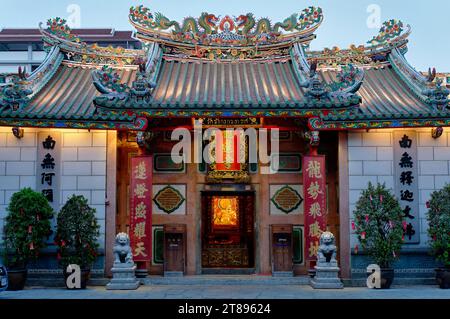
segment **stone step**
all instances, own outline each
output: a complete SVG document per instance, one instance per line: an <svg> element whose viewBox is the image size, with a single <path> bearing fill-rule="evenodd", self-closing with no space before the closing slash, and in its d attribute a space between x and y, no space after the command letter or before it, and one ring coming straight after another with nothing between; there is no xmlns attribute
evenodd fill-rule
<svg viewBox="0 0 450 319"><path fill-rule="evenodd" d="M145 285L184 285L227 286L234 285L238 286L267 285L309 285L309 276L291 277L279 277L247 275L201 275L197 276L173 277L151 276L139 280ZM27 279L27 286L32 287L64 287L64 282L61 276L44 276L40 277L32 277ZM435 278L395 278L393 286L437 285ZM367 283L365 279L342 280L345 287L365 287ZM110 278L91 278L88 284L90 286L105 286L110 282Z"/></svg>
<svg viewBox="0 0 450 319"><path fill-rule="evenodd" d="M140 280L145 285L203 285L207 286L240 285L248 286L257 285L309 285L309 276L289 277L277 277L267 276L245 275L201 275L199 276L171 277L150 276Z"/></svg>
<svg viewBox="0 0 450 319"><path fill-rule="evenodd" d="M437 279L431 278L400 278L394 277L393 286L430 286L437 285L436 280ZM367 283L366 284L366 279L352 279L350 280L345 280L343 281L345 286L348 287L366 287Z"/></svg>

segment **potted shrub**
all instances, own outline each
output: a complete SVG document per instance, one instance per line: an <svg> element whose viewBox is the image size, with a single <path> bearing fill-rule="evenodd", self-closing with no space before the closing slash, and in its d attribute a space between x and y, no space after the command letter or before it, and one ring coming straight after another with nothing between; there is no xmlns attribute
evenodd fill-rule
<svg viewBox="0 0 450 319"><path fill-rule="evenodd" d="M5 222L4 230L5 248L5 254L4 259L8 270L9 290L23 290L27 277L27 266L29 261L37 259L41 250L46 247L45 237L47 238L52 234L50 220L53 216L53 210L45 196L28 188L26 188L12 195L7 211L8 213Z"/></svg>
<svg viewBox="0 0 450 319"><path fill-rule="evenodd" d="M428 233L431 240L430 241L432 252L438 261L442 264L440 268L436 269L436 278L441 289L450 289L450 208L450 186L448 183L443 189L432 193L430 201L427 203L428 209L427 219L429 224Z"/></svg>
<svg viewBox="0 0 450 319"><path fill-rule="evenodd" d="M63 207L57 217L57 229L55 237L55 243L58 248L58 255L59 262L63 269L65 281L67 286L67 278L70 274L66 273L67 266L73 264L80 266L82 272L81 283L81 288L85 289L89 279L91 267L97 256L99 230L99 226L95 215L96 210L90 207L86 198L79 196L73 195Z"/></svg>
<svg viewBox="0 0 450 319"><path fill-rule="evenodd" d="M394 279L394 271L391 267L393 261L398 258L400 250L404 240L404 234L405 224L402 210L397 200L384 185L379 184L375 186L369 183L368 188L362 192L361 196L356 205L356 209L354 213L355 220L353 227L364 250L381 269L381 289L389 289Z"/></svg>

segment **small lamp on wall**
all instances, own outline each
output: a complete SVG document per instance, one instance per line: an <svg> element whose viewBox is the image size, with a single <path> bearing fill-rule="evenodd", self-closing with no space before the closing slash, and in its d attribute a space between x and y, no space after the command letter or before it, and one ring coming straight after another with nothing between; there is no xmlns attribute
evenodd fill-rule
<svg viewBox="0 0 450 319"><path fill-rule="evenodd" d="M442 135L444 130L443 127L436 127L432 129L432 137L435 139L440 138Z"/></svg>
<svg viewBox="0 0 450 319"><path fill-rule="evenodd" d="M24 129L19 127L13 127L12 130L13 134L16 138L21 139L24 137Z"/></svg>

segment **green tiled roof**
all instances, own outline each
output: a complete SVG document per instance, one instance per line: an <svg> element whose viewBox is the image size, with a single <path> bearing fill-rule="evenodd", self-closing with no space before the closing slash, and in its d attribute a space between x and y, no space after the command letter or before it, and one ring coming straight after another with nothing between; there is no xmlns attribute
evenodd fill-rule
<svg viewBox="0 0 450 319"><path fill-rule="evenodd" d="M358 97L353 96L341 97L312 101L305 98L305 89L300 86L290 61L276 62L242 62L238 63L224 62L220 63L175 61L168 60L162 63L160 74L150 103L132 101L121 96L107 95L96 98L96 104L103 107L118 109L151 109L196 110L232 110L247 109L270 110L327 109L356 106L360 101Z"/></svg>
<svg viewBox="0 0 450 319"><path fill-rule="evenodd" d="M20 111L15 111L5 108L0 112L0 125L17 125L69 127L97 127L110 129L125 128L144 129L147 116L174 116L187 117L200 115L199 111L211 111L213 115L232 116L254 114L258 116L317 116L324 123L340 123L341 127L352 127L353 122L385 121L386 125L392 125L386 120L449 119L448 109L436 110L406 82L401 74L388 63L382 64L375 67L365 67L364 81L356 95L343 95L333 96L328 99L308 99L305 95L306 89L300 85L290 60L281 61L218 63L199 61L169 60L162 61L156 86L149 101L137 102L128 98L128 95L100 95L93 84L92 73L94 69L64 62L59 67L51 79L33 96L28 104ZM122 82L131 87L136 78L137 68L118 68L116 70ZM337 69L318 69L319 78L325 83L336 81ZM100 110L95 103L102 107ZM111 108L105 110L104 106Z"/></svg>
<svg viewBox="0 0 450 319"><path fill-rule="evenodd" d="M45 122L52 123L51 125L80 127L85 122L91 122L92 126L97 126L108 128L114 128L113 122L117 122L118 126L122 124L132 126L137 119L136 115L132 113L115 114L98 113L93 103L93 99L99 95L93 84L91 74L92 69L77 67L72 67L65 65L61 65L51 80L36 94L32 98L26 107L21 110L15 111L9 109L5 109L0 112L0 122L3 126L9 123L20 123L20 121L26 121L31 124L39 122L39 126L45 126ZM121 78L129 85L134 79L134 71L124 69L120 72ZM90 123L85 123L88 127Z"/></svg>
<svg viewBox="0 0 450 319"><path fill-rule="evenodd" d="M389 65L381 68L373 68L365 70L365 79L363 84L358 93L362 98L362 102L357 112L346 112L338 114L332 114L323 117L323 120L341 120L370 119L403 118L422 116L432 113L432 108L421 100L396 73ZM323 71L323 77L330 79L334 77L336 71Z"/></svg>

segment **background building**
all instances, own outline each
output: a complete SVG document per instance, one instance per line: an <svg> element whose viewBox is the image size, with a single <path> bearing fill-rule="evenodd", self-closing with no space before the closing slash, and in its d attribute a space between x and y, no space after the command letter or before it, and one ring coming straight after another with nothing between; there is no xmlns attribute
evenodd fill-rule
<svg viewBox="0 0 450 319"><path fill-rule="evenodd" d="M39 29L4 29L0 31L0 74L5 73L16 73L19 66L24 67L27 73L34 71L44 60L46 53L43 48L42 34ZM132 31L117 31L113 29L76 29L72 32L83 39L86 43L91 44L96 43L100 46L105 47L111 46L116 47L121 47L129 49L137 49L141 48L141 42L135 39Z"/></svg>

